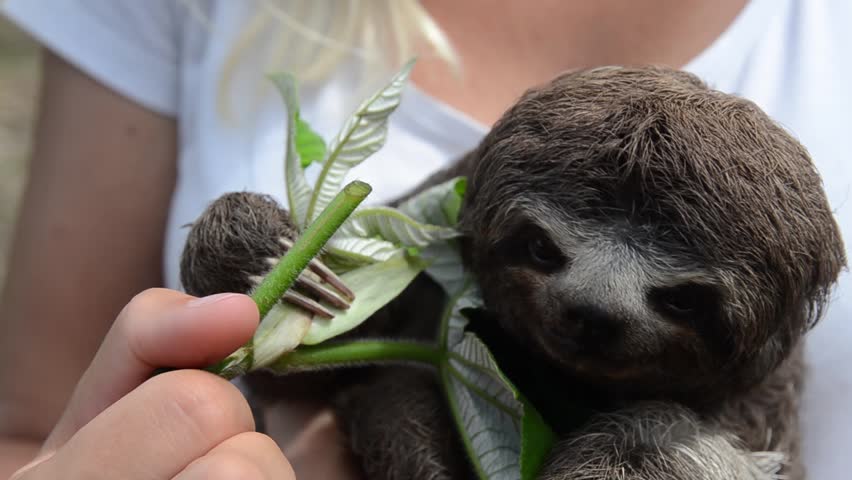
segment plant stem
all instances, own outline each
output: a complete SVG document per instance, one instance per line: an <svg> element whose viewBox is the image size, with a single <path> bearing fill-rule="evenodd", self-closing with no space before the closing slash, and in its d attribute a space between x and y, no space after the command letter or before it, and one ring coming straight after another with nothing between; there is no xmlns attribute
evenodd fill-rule
<svg viewBox="0 0 852 480"><path fill-rule="evenodd" d="M283 256L281 260L266 276L251 295L258 307L262 319L288 289L294 284L298 276L307 266L311 259L317 255L325 244L354 210L366 197L371 192L371 187L364 182L354 181L346 186L330 203L316 219L295 242L292 248Z"/></svg>
<svg viewBox="0 0 852 480"><path fill-rule="evenodd" d="M353 181L342 189L316 219L295 241L293 245L277 264L265 277L251 295L257 306L262 320L281 297L294 284L297 278L342 224L371 191L371 187L362 181ZM249 342L217 364L210 366L207 370L229 379L244 374L253 367L253 341Z"/></svg>
<svg viewBox="0 0 852 480"><path fill-rule="evenodd" d="M408 361L428 364L439 367L447 353L436 346L414 342L382 341L364 340L309 347L303 346L296 350L287 353L274 362L269 368L282 373L327 367L354 365L377 362L391 362Z"/></svg>

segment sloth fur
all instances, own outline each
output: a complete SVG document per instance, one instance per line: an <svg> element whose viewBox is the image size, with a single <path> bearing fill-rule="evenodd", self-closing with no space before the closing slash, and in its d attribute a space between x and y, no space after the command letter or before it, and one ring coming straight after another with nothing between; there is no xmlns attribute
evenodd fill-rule
<svg viewBox="0 0 852 480"><path fill-rule="evenodd" d="M503 369L554 426L560 437L539 477L548 480L680 480L805 478L799 455L798 400L803 378L802 338L825 310L833 284L845 264L844 248L818 174L805 149L750 101L710 89L691 74L666 69L608 67L567 73L527 93L497 122L478 148L420 188L457 176L468 176L468 188L460 216L465 264L479 279L487 310L471 323L491 347ZM433 373L404 367L374 367L339 382L334 403L353 450L370 479L473 479ZM263 274L269 267L262 259L282 253L274 238L284 233L281 210L268 198L243 193L230 196L211 207L193 228L182 265L184 286L195 295L242 288L228 277ZM427 279L419 279L401 298L363 326L362 334L434 338L439 315L423 297L440 295ZM248 232L210 231L232 221Z"/></svg>

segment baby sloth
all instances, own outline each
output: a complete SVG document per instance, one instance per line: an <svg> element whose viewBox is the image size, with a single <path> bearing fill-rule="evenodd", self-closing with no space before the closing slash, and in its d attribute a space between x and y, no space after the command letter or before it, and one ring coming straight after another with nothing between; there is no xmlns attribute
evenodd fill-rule
<svg viewBox="0 0 852 480"><path fill-rule="evenodd" d="M469 181L460 219L465 265L477 276L487 308L471 325L493 350L501 366L560 436L538 478L549 480L691 480L805 478L799 456L798 399L803 377L801 339L825 309L832 286L845 263L844 248L816 170L804 148L751 102L712 90L691 74L666 69L609 67L568 73L526 93L495 125L476 150L426 182L425 186L463 174ZM375 369L338 395L335 404L354 451L370 479L447 479L474 478L432 372L396 367ZM192 289L205 272L187 267L183 279L190 293L212 293ZM405 307L392 308L395 324L411 322ZM418 295L408 292L399 300L418 310ZM438 316L416 329L435 333ZM264 273L234 266L234 276ZM431 288L420 281L408 290Z"/></svg>

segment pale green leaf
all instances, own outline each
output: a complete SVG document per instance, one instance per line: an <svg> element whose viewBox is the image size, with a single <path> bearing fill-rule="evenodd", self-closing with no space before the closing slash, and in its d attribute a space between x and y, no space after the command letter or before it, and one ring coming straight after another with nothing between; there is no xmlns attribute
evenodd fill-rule
<svg viewBox="0 0 852 480"><path fill-rule="evenodd" d="M292 75L284 73L269 76L283 98L287 112L287 127L285 165L286 187L286 193L291 219L303 231L307 224L307 210L313 192L305 177L296 144L299 110L297 84L295 79ZM339 184L332 194L332 198L341 189Z"/></svg>
<svg viewBox="0 0 852 480"><path fill-rule="evenodd" d="M465 271L460 251L456 241L442 241L421 249L419 253L422 258L429 263L426 273L442 287L447 292L458 292L464 287L465 281Z"/></svg>
<svg viewBox="0 0 852 480"><path fill-rule="evenodd" d="M453 228L422 223L416 221L396 209L388 207L372 207L358 210L350 216L338 232L341 237L379 238L401 246L412 247L425 247L436 242L457 237L459 233Z"/></svg>
<svg viewBox="0 0 852 480"><path fill-rule="evenodd" d="M348 172L383 146L387 135L388 117L399 105L405 85L414 63L412 60L398 73L394 76L388 84L360 105L344 125L341 131L328 145L328 154L325 160L308 207L308 218L313 219L331 200L340 188Z"/></svg>
<svg viewBox="0 0 852 480"><path fill-rule="evenodd" d="M299 155L302 168L305 168L314 162L322 162L326 154L326 145L322 137L310 127L310 125L298 115L297 119L296 148Z"/></svg>
<svg viewBox="0 0 852 480"><path fill-rule="evenodd" d="M425 263L418 259L397 255L385 261L365 266L342 274L340 279L355 292L355 299L347 310L340 310L327 306L335 316L331 319L314 318L309 330L302 340L305 345L313 345L346 332L356 327L401 293L425 267Z"/></svg>
<svg viewBox="0 0 852 480"><path fill-rule="evenodd" d="M405 214L415 221L427 224L449 228L453 229L457 236L461 233L455 229L466 186L466 178L458 177L429 188L411 197L399 206L399 211ZM431 242L428 246L420 248L420 256L429 263L426 273L439 283L446 292L457 292L462 290L465 283L465 273L459 247L456 241L452 239Z"/></svg>
<svg viewBox="0 0 852 480"><path fill-rule="evenodd" d="M396 254L400 253L403 249L396 245L390 242L376 238L368 238L349 236L334 236L326 245L325 250L328 255L335 257L340 257L344 260L354 261L355 264L362 263L366 263L379 262L387 260Z"/></svg>
<svg viewBox="0 0 852 480"><path fill-rule="evenodd" d="M457 177L424 190L401 204L398 209L406 215L419 222L438 226L455 227L458 220L458 216L466 186L466 179L462 177Z"/></svg>
<svg viewBox="0 0 852 480"><path fill-rule="evenodd" d="M451 358L447 368L447 386L457 425L464 426L462 437L471 459L484 479L499 479L514 480L520 478L521 434L521 424L523 413L523 406L514 396L497 373L497 367L484 345L473 334L466 334L463 340L452 350L460 358Z"/></svg>
<svg viewBox="0 0 852 480"><path fill-rule="evenodd" d="M474 334L464 331L468 322L462 312L467 309L481 307L481 299L475 286L468 280L467 285L452 301L452 306L442 325L442 343L449 351L448 360L443 364L441 374L455 421L460 431L464 445L479 477L484 480L513 479L532 480L540 467L555 438L552 432L538 413L502 373L487 347Z"/></svg>
<svg viewBox="0 0 852 480"><path fill-rule="evenodd" d="M253 369L265 367L284 353L293 350L300 344L311 326L311 315L302 309L294 307L288 304L278 302L264 317L253 338L254 352Z"/></svg>

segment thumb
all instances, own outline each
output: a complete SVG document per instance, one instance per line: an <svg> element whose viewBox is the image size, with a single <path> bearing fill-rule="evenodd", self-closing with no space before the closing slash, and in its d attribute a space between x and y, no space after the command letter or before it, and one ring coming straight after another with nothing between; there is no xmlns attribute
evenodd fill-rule
<svg viewBox="0 0 852 480"><path fill-rule="evenodd" d="M62 445L83 426L109 406L147 380L157 367L165 366L186 368L201 367L211 364L225 357L250 339L258 323L258 311L253 301L246 295L229 293L197 298L173 290L151 289L137 295L120 313L89 367L80 380L63 414L44 446L43 453L50 452Z"/></svg>

